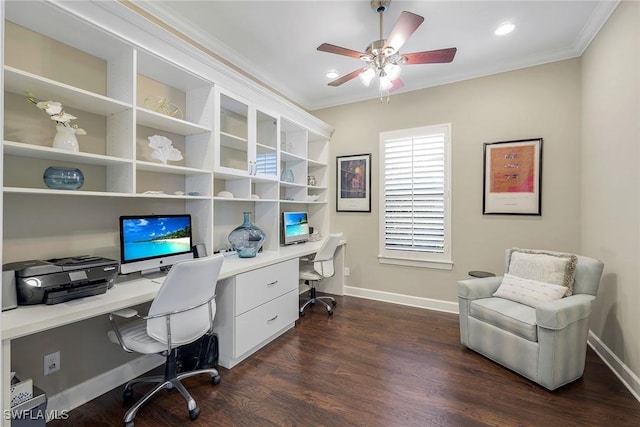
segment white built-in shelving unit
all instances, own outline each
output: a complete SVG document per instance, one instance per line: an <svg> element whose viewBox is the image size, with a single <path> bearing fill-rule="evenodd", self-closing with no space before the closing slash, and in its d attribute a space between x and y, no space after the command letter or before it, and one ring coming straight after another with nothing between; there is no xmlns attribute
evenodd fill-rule
<svg viewBox="0 0 640 427"><path fill-rule="evenodd" d="M163 200L169 202L166 213L174 213L178 201L181 210L199 218L194 229L195 239L204 243L210 253L227 247L226 235L241 222L243 211L251 211L255 223L268 233L264 250L278 250L281 212L287 210L310 211L312 225L322 232L329 232L328 210L328 126L317 129L297 123L307 114L287 105L280 109L281 99L223 76L215 68L209 71L201 58L194 58L193 64L171 56L139 35L128 37L120 22L105 20L103 6L76 4L65 5L48 2L7 2L3 4L5 14L4 113L3 169L5 202L15 194L29 197L69 195L79 207L89 197L135 200L137 209L144 210L146 200L155 212L161 212ZM76 153L50 147L56 127L43 112L25 102L27 89L42 100L59 101L89 133L79 137L81 151ZM78 190L52 190L43 185L42 172L50 165L74 166L85 173L85 185ZM152 158L147 138L153 135L167 136L183 154L184 160L165 165ZM159 97L166 99L178 113L173 115L153 107L148 101ZM293 182L280 180L285 168L293 174ZM216 197L222 191L232 193L234 198ZM20 51L25 45L34 50L27 55ZM11 226L14 218L4 217L5 225ZM11 258L10 249L4 258Z"/></svg>
<svg viewBox="0 0 640 427"><path fill-rule="evenodd" d="M28 259L44 259L85 254L118 257L118 215L189 213L193 216L194 243L203 243L209 253L228 248L227 235L242 222L242 212L252 212L253 222L266 232L265 252L279 250L281 211L309 211L311 224L323 234L330 232L328 205L329 195L328 156L331 128L295 105L138 14L124 2L112 1L69 2L53 1L0 1L0 20L4 25L2 36L2 107L4 115L0 145L2 206L0 228L3 244L1 255L3 264ZM34 342L26 336L3 348L0 362L7 373L14 363L31 365L28 371L43 388L60 391L56 378L38 376L42 356L34 353L59 350L68 337L64 332L48 331L46 340ZM78 136L80 152L71 152L51 147L56 127L47 114L27 102L26 90L41 100L59 101L88 135ZM80 168L86 180L79 190L56 190L45 187L42 172L53 165ZM164 165L151 157L148 136L165 135L183 155L183 160ZM78 341L100 345L106 338L87 331ZM104 354L95 354L96 366L111 363L108 349ZM62 350L68 367L74 364L73 351ZM280 180L285 168L293 173L293 182ZM216 196L222 191L232 192L233 198ZM3 393L4 409L8 409L8 393ZM17 352L11 364L8 351ZM73 339L84 331L76 327ZM158 108L164 98L168 108ZM102 374L88 371L85 376Z"/></svg>

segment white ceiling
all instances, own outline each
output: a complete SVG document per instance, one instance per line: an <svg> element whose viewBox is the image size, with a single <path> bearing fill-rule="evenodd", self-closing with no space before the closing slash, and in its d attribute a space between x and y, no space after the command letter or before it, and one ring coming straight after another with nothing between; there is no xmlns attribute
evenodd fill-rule
<svg viewBox="0 0 640 427"><path fill-rule="evenodd" d="M280 1L266 0L250 1L134 0L134 3L263 82L284 96L310 110L379 97L377 89L364 87L357 78L337 87L328 86L327 70L336 69L342 76L362 66L361 60L318 51L317 47L324 42L363 52L368 44L379 38L379 15L371 9L369 0L314 0ZM403 66L402 77L405 87L393 93L404 92L569 58L580 56L615 8L618 0L594 1L575 0L571 1L483 1L426 0L416 1L393 0L388 11L384 13L384 35L385 39L403 10L424 16L425 21L402 47L401 54L456 46L458 50L453 63ZM494 29L505 20L516 24L516 30L507 36L494 36Z"/></svg>

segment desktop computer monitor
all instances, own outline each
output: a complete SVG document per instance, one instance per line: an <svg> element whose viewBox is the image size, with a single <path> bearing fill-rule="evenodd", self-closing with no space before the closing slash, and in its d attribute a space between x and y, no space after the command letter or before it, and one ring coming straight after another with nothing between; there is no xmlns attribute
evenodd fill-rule
<svg viewBox="0 0 640 427"><path fill-rule="evenodd" d="M191 218L190 214L177 214L173 215L147 215L121 216L119 220L120 236L120 257L121 261L120 272L126 274L141 271L143 275L158 272L180 260L193 258L192 245Z"/></svg>
<svg viewBox="0 0 640 427"><path fill-rule="evenodd" d="M283 245L287 245L309 241L309 233L308 216L307 212L282 212L282 237L281 242Z"/></svg>

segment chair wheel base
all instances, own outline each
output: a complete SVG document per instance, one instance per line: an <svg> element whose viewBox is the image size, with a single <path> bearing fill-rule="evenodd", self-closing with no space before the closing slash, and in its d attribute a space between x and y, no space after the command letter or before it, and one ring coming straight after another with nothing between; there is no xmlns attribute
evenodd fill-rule
<svg viewBox="0 0 640 427"><path fill-rule="evenodd" d="M332 316L333 314L333 310L328 310L327 312L329 316Z"/></svg>
<svg viewBox="0 0 640 427"><path fill-rule="evenodd" d="M126 427L134 427L134 422L132 421L128 422L125 422L124 425Z"/></svg>
<svg viewBox="0 0 640 427"><path fill-rule="evenodd" d="M200 409L201 408L197 407L192 410L189 411L189 416L191 420L196 420L200 414Z"/></svg>
<svg viewBox="0 0 640 427"><path fill-rule="evenodd" d="M213 377L212 376L211 381L213 385L217 385L221 382L221 378L220 375L217 375Z"/></svg>
<svg viewBox="0 0 640 427"><path fill-rule="evenodd" d="M133 397L133 390L131 389L125 389L123 393L123 401L126 403L128 403L132 401Z"/></svg>
<svg viewBox="0 0 640 427"><path fill-rule="evenodd" d="M334 300L331 301L331 302L333 306L336 306L337 304L338 303Z"/></svg>

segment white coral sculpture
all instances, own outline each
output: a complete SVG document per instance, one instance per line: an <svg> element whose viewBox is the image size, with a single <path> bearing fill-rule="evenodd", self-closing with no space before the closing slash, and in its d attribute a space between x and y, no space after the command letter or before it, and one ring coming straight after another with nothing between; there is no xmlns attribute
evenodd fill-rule
<svg viewBox="0 0 640 427"><path fill-rule="evenodd" d="M157 135L153 135L155 136L148 137L149 141L149 146L155 150L151 153L152 158L159 160L162 163L166 165L168 161L179 161L184 158L179 150L172 146L172 142L168 137Z"/></svg>

